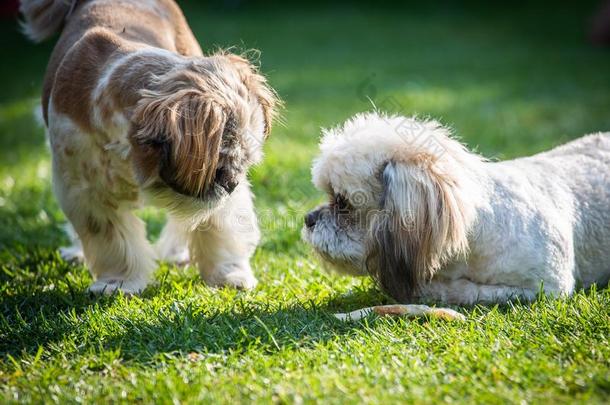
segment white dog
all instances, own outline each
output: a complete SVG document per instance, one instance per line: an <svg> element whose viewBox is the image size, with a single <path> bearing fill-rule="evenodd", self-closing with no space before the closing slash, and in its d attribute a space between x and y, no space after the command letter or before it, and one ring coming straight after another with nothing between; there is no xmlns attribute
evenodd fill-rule
<svg viewBox="0 0 610 405"><path fill-rule="evenodd" d="M44 40L63 26L62 33L51 57L45 77L42 101L53 157L53 188L62 209L78 234L87 264L96 280L89 290L109 293L117 289L132 293L142 290L150 282L157 258L173 258L189 244L190 254L208 284L250 288L257 284L248 262L258 242L259 235L246 173L249 166L261 159L262 143L270 129L276 98L264 79L248 61L238 56L220 52L205 58L177 5L171 0L128 1L124 0L21 0L25 32L36 41ZM147 242L144 224L133 214L144 196L153 204L169 209L170 217L156 250ZM64 252L71 257L82 256L79 244Z"/></svg>
<svg viewBox="0 0 610 405"><path fill-rule="evenodd" d="M451 137L450 131L436 122L371 113L357 116L339 128L327 131L321 143L321 155L315 160L312 171L314 184L329 195L331 201L306 215L303 237L326 261L341 271L357 275L371 274L388 293L399 301L419 299L455 304L500 303L516 298L527 300L535 298L541 286L545 292L555 295L571 294L576 288L607 284L610 278L610 133L590 135L536 156L496 163L488 162Z"/></svg>

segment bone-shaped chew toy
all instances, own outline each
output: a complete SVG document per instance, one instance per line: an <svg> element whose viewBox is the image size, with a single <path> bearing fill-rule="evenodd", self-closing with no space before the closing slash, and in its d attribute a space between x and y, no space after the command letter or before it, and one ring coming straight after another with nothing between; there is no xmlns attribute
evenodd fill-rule
<svg viewBox="0 0 610 405"><path fill-rule="evenodd" d="M373 313L382 316L404 316L410 318L425 316L433 317L443 319L449 321L466 321L465 316L449 308L436 308L423 305L385 305L369 307L347 313L341 313L333 315L338 319L344 321L357 321L362 319Z"/></svg>

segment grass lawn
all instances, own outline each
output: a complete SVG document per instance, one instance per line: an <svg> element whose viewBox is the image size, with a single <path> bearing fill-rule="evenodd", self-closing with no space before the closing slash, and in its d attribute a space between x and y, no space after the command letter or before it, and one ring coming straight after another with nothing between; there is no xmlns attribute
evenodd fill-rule
<svg viewBox="0 0 610 405"><path fill-rule="evenodd" d="M496 10L484 6L459 7L448 1L435 8L424 4L403 9L343 5L298 9L281 6L232 10L203 10L190 1L185 12L204 49L234 45L262 50L262 67L285 102L284 125L277 125L266 147L266 160L251 173L264 238L252 262L261 285L254 291L213 290L204 285L192 267L185 271L161 263L156 284L138 297L91 298L84 292L91 280L86 268L61 261L57 249L68 241L61 229L64 218L51 194L49 156L43 134L32 115L52 43L35 46L22 39L12 22L1 22L0 103L0 403L11 402L273 402L490 402L606 403L610 394L610 290L580 292L568 300L541 300L526 306L457 308L469 318L465 324L450 324L434 320L368 319L360 323L342 324L331 314L390 301L369 280L347 278L325 273L299 237L303 214L323 198L310 184L309 164L316 152L319 127L332 125L370 107L369 97L380 109L436 117L453 127L465 142L491 158L503 159L534 153L589 132L610 129L610 50L595 49L584 41L585 20L594 8L585 1L569 8L556 3L549 7L508 5ZM154 240L165 220L162 212L145 208L141 213Z"/></svg>

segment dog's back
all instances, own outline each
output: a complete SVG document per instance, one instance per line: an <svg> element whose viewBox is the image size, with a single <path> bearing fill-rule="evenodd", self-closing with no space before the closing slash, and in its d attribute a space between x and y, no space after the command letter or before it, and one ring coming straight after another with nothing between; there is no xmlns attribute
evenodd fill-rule
<svg viewBox="0 0 610 405"><path fill-rule="evenodd" d="M120 43L144 45L165 49L182 55L201 56L202 52L181 11L173 0L159 0L148 2L138 2L119 0L110 1L102 0L21 0L21 11L25 19L23 26L24 31L29 38L37 42L47 39L63 27L61 35L50 58L44 80L42 100L44 119L48 123L48 106L55 82L55 77L67 53L77 47L85 48L92 41L86 42L79 41L88 33L98 36L106 34L113 36L115 41ZM95 65L101 65L106 60L94 60ZM84 67L89 58L83 57L82 61ZM93 53L85 49L84 54ZM102 66L97 66L94 70L100 70Z"/></svg>
<svg viewBox="0 0 610 405"><path fill-rule="evenodd" d="M561 145L541 155L554 156L565 156L578 154L582 154L593 157L597 156L599 159L608 161L610 158L610 132L606 132L602 133L599 133L587 135L562 145Z"/></svg>

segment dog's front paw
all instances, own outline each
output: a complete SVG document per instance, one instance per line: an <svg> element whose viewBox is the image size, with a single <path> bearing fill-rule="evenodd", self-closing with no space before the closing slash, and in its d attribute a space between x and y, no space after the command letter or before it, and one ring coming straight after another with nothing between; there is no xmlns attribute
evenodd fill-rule
<svg viewBox="0 0 610 405"><path fill-rule="evenodd" d="M97 295L110 295L118 291L120 291L127 295L138 294L142 292L146 287L148 283L142 280L125 280L118 278L105 278L103 279L99 279L90 286L88 290L91 293Z"/></svg>
<svg viewBox="0 0 610 405"><path fill-rule="evenodd" d="M242 290L248 290L253 289L257 286L258 282L252 273L239 271L240 272L234 272L227 275L225 280L224 285Z"/></svg>
<svg viewBox="0 0 610 405"><path fill-rule="evenodd" d="M248 263L243 263L239 264L235 263L223 264L209 277L204 277L207 284L213 287L221 287L225 286L235 288L242 290L249 290L255 288L258 283L257 279L254 276L250 266Z"/></svg>

